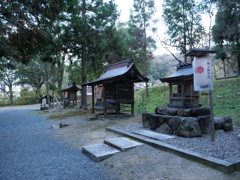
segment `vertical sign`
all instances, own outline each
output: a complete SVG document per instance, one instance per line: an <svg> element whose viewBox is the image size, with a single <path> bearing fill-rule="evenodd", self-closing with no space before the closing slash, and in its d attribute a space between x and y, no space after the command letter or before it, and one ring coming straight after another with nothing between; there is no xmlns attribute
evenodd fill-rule
<svg viewBox="0 0 240 180"><path fill-rule="evenodd" d="M194 59L193 64L194 82L194 91L200 91L213 90L212 72L212 68L211 61L209 57L209 55L204 55L206 56L196 57Z"/></svg>
<svg viewBox="0 0 240 180"><path fill-rule="evenodd" d="M195 57L193 63L194 84L194 91L204 91L208 90L209 91L210 109L210 116L212 132L211 133L211 137L212 141L215 141L215 135L214 120L213 107L212 92L213 88L212 73L212 66L211 61L209 57L209 54L207 54L200 57Z"/></svg>

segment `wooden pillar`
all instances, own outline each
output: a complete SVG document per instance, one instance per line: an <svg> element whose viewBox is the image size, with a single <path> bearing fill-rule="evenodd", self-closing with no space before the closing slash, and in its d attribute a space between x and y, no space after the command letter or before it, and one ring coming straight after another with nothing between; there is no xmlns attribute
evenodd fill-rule
<svg viewBox="0 0 240 180"><path fill-rule="evenodd" d="M115 91L116 95L115 93L116 97L115 99L116 101L116 114L118 115L120 111L120 107L119 98L119 92L118 91L119 87L117 84L115 87Z"/></svg>
<svg viewBox="0 0 240 180"><path fill-rule="evenodd" d="M77 106L77 90L75 93L75 106Z"/></svg>
<svg viewBox="0 0 240 180"><path fill-rule="evenodd" d="M134 115L134 103L132 103L131 106L131 115L135 116Z"/></svg>
<svg viewBox="0 0 240 180"><path fill-rule="evenodd" d="M133 103L131 105L131 115L135 116L134 115L134 84L132 84L132 97L133 95L132 100L133 98Z"/></svg>
<svg viewBox="0 0 240 180"><path fill-rule="evenodd" d="M94 86L90 86L92 87L92 114L94 114L94 102L95 104L94 100L95 96L94 98Z"/></svg>
<svg viewBox="0 0 240 180"><path fill-rule="evenodd" d="M107 111L106 107L107 103L106 102L106 87L103 86L103 91L104 99L103 106L104 104L103 112L104 110L103 114L104 112L104 117L106 117L106 109Z"/></svg>
<svg viewBox="0 0 240 180"><path fill-rule="evenodd" d="M65 99L65 92L63 90L63 97L64 95L63 100L63 107L64 109L66 105L65 102L66 104Z"/></svg>
<svg viewBox="0 0 240 180"><path fill-rule="evenodd" d="M171 104L172 90L172 83L170 81L169 86L169 104Z"/></svg>

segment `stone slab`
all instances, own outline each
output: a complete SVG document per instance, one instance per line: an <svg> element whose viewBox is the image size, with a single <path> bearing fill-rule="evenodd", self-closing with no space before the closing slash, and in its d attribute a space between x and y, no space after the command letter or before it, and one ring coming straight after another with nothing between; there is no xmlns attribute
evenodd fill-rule
<svg viewBox="0 0 240 180"><path fill-rule="evenodd" d="M138 130L136 131L132 131L132 133L138 134L144 136L159 140L163 140L172 138L176 138L176 136L174 136L158 133L147 130Z"/></svg>
<svg viewBox="0 0 240 180"><path fill-rule="evenodd" d="M176 147L151 138L137 134L127 131L117 129L119 128L113 127L108 127L107 130L136 139L141 141L154 147L164 151L167 151L185 158L210 166L216 169L225 173L231 173L240 169L239 168L236 158L234 161L236 163L230 162L230 159L226 160L223 160L211 157L206 157L199 154L191 151L189 150L185 150Z"/></svg>
<svg viewBox="0 0 240 180"><path fill-rule="evenodd" d="M103 143L101 143L99 144L91 145L87 146L83 146L82 149L82 151L94 160L94 161L99 162L106 159L119 152L121 152L115 148L109 146Z"/></svg>
<svg viewBox="0 0 240 180"><path fill-rule="evenodd" d="M232 157L225 160L229 162L230 162L235 164L235 168L236 170L240 170L240 156L236 157Z"/></svg>
<svg viewBox="0 0 240 180"><path fill-rule="evenodd" d="M123 152L124 151L126 151L130 149L138 146L143 145L143 143L140 143L129 139L124 137L119 137L121 138L113 138L104 140L104 143L117 149L118 149Z"/></svg>

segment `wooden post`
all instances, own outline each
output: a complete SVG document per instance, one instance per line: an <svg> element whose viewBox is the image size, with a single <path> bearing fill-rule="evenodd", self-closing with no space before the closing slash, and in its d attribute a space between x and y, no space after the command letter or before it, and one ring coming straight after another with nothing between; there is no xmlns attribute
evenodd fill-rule
<svg viewBox="0 0 240 180"><path fill-rule="evenodd" d="M94 114L94 102L95 104L94 100L95 96L94 98L94 86L90 86L92 87L92 114Z"/></svg>
<svg viewBox="0 0 240 180"><path fill-rule="evenodd" d="M172 90L172 83L170 81L169 86L169 104L171 104Z"/></svg>
<svg viewBox="0 0 240 180"><path fill-rule="evenodd" d="M215 141L215 133L214 120L213 105L212 94L212 90L210 90L209 93L210 109L210 113L211 127L211 140L214 141Z"/></svg>
<svg viewBox="0 0 240 180"><path fill-rule="evenodd" d="M104 119L106 116L106 110L107 112L106 105L107 105L106 98L106 87L103 88L104 98L104 103L103 101L104 109L103 107L104 115Z"/></svg>

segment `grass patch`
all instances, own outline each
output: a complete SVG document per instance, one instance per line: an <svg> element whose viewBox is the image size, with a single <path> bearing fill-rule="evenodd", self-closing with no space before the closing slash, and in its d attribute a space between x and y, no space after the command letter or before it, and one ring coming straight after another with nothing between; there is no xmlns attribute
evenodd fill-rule
<svg viewBox="0 0 240 180"><path fill-rule="evenodd" d="M223 79L214 81L213 99L214 111L214 116L229 116L233 118L234 125L240 125L240 78L234 78L232 79ZM157 86L155 87L149 88L149 97L146 97L145 90L142 90L135 93L135 112L140 114L144 112L154 113L156 107L162 106L166 106L169 102L169 90L168 86ZM200 104L202 104L202 107L209 107L209 99L208 95L200 95ZM206 92L200 92L201 94Z"/></svg>

